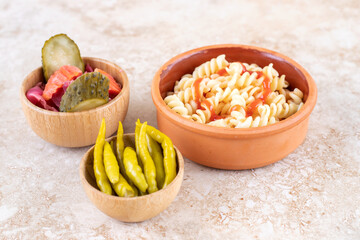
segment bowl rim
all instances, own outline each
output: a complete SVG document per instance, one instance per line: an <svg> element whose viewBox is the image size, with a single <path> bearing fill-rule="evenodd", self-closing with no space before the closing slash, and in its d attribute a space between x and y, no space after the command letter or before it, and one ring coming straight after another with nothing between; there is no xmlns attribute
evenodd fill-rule
<svg viewBox="0 0 360 240"><path fill-rule="evenodd" d="M169 60L158 69L153 79L151 87L151 93L154 104L158 111L168 120L186 129L202 135L230 138L237 138L241 137L245 138L256 137L284 131L295 126L300 122L305 120L310 114L315 106L317 97L317 88L315 82L309 73L298 63L292 59L280 53L265 48L254 46L238 44L217 44L215 45L210 45L193 49L179 54ZM267 53L273 55L282 59L294 66L296 68L304 75L309 87L309 93L306 101L300 110L288 118L274 124L266 126L251 128L226 128L208 125L192 121L182 117L174 111L173 111L166 105L161 96L159 86L162 72L173 64L178 64L178 62L185 59L190 56L205 50L216 49L219 48L242 48L246 50L253 50Z"/></svg>
<svg viewBox="0 0 360 240"><path fill-rule="evenodd" d="M169 189L177 183L175 182L182 181L183 176L184 172L184 159L181 153L178 148L174 145L174 148L178 157L177 156L178 169L179 169L176 175L176 176L171 183L164 188L157 191L153 193L141 196L131 197L121 197L113 195L109 195L100 191L100 190L94 187L89 183L84 174L86 170L85 166L86 158L94 148L95 145L88 149L86 153L83 156L80 163L79 168L80 179L82 183L86 185L88 189L95 194L105 198L114 199L112 200L129 201L144 200L153 197L153 196L161 194ZM110 141L118 137L115 135L105 139L107 140L105 141ZM133 136L136 134L132 133L125 133L124 136Z"/></svg>
<svg viewBox="0 0 360 240"><path fill-rule="evenodd" d="M35 111L51 116L72 116L81 115L85 113L91 113L101 111L105 108L110 107L116 103L125 94L124 91L128 91L129 93L130 88L127 75L125 71L121 67L114 63L110 61L104 59L93 57L81 57L85 61L90 60L94 61L94 60L99 62L114 66L123 76L123 81L121 90L119 94L109 102L105 104L95 108L84 111L76 112L57 112L44 109L35 105L28 100L26 96L26 92L30 89L25 89L25 83L31 75L43 68L41 66L35 69L28 74L26 76L23 81L21 85L20 92L20 98L23 103L29 108Z"/></svg>

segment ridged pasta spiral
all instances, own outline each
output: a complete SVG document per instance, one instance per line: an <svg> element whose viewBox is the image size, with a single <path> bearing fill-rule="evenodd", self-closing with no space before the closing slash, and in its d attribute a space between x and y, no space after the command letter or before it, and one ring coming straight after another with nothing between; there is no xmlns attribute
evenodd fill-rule
<svg viewBox="0 0 360 240"><path fill-rule="evenodd" d="M197 67L192 74L195 79L204 77L205 76L209 76L215 73L219 70L226 67L228 64L228 63L225 58L225 57L224 53L223 55L220 55L216 58L211 59L211 60L204 63Z"/></svg>
<svg viewBox="0 0 360 240"><path fill-rule="evenodd" d="M202 109L197 109L195 114L193 114L191 115L191 119L195 121L195 122L204 123L208 123L210 121L211 113L209 109L201 110Z"/></svg>
<svg viewBox="0 0 360 240"><path fill-rule="evenodd" d="M177 95L170 95L166 97L165 96L164 102L173 110L182 116L186 117L188 113L188 111L183 102L179 99Z"/></svg>
<svg viewBox="0 0 360 240"><path fill-rule="evenodd" d="M174 92L176 93L182 90L189 89L195 80L192 76L191 74L186 74L180 79L181 80L176 82L174 88Z"/></svg>
<svg viewBox="0 0 360 240"><path fill-rule="evenodd" d="M165 103L174 111L184 117L196 122L218 127L243 128L267 126L287 118L299 111L304 104L303 100L304 96L303 92L299 88L289 89L289 82L285 79L285 75L280 75L272 63L262 68L254 63L229 62L225 59L225 55L221 55L208 61L195 68L192 74L186 74L178 81L176 81L173 92L169 92L167 97L164 98Z"/></svg>
<svg viewBox="0 0 360 240"><path fill-rule="evenodd" d="M239 120L235 126L235 128L246 128L257 127L264 126L268 125L269 121L269 119L264 117L265 118L260 118L262 117L258 116L254 118L251 116L244 119Z"/></svg>

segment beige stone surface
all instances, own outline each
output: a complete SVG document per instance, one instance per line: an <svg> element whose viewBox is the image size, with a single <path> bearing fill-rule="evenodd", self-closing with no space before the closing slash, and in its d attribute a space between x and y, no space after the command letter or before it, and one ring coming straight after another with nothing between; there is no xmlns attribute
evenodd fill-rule
<svg viewBox="0 0 360 240"><path fill-rule="evenodd" d="M268 1L222 1L218 0L206 1L113 1L53 1L49 0L27 1L0 1L0 115L0 239L360 239L360 18L360 4L358 0ZM279 162L263 168L243 171L224 171L203 167L186 159L184 181L179 193L170 207L156 217L142 223L128 224L117 221L103 214L89 201L82 188L78 173L79 161L88 148L67 149L55 146L42 140L30 129L22 112L19 96L20 85L26 74L41 65L41 46L50 36L61 32L66 33L77 42L83 56L99 57L115 62L127 71L131 88L129 112L124 123L125 132L133 132L137 117L156 126L155 108L151 100L150 87L153 75L162 64L175 55L190 49L210 44L231 43L255 45L274 50L293 58L309 71L318 85L318 101L310 120L308 135L304 143L291 154Z"/></svg>

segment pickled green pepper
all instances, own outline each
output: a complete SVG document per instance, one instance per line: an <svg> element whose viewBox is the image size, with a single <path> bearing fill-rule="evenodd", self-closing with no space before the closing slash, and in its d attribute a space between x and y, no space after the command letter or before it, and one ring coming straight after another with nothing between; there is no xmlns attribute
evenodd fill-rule
<svg viewBox="0 0 360 240"><path fill-rule="evenodd" d="M126 147L124 151L124 164L127 176L128 176L135 185L140 191L144 192L148 189L148 185L146 181L145 177L140 166L138 164L136 153L133 148L130 147Z"/></svg>
<svg viewBox="0 0 360 240"><path fill-rule="evenodd" d="M102 120L99 132L96 141L94 149L94 163L93 167L97 185L101 191L107 194L112 195L112 189L108 178L105 171L103 163L103 150L105 142L105 131L106 133L105 119L102 119Z"/></svg>
<svg viewBox="0 0 360 240"><path fill-rule="evenodd" d="M116 193L119 197L132 197L137 196L137 195L134 190L129 184L124 177L120 174L119 176L119 180L117 183L113 184L112 185Z"/></svg>
<svg viewBox="0 0 360 240"><path fill-rule="evenodd" d="M161 144L162 148L163 148L164 160L164 165L165 177L164 184L162 188L164 188L171 183L176 176L176 155L171 139L165 135L165 134L155 128L151 126L147 126L146 130L148 135L154 139L156 141Z"/></svg>
<svg viewBox="0 0 360 240"><path fill-rule="evenodd" d="M149 150L148 152L146 137L146 132L147 122L146 122L141 125L141 127L139 137L139 153L141 161L142 161L144 172L145 177L148 184L149 185L148 192L151 193L158 191L156 179L156 170L154 162L150 155ZM136 125L140 125L142 123L136 123Z"/></svg>
<svg viewBox="0 0 360 240"><path fill-rule="evenodd" d="M158 189L161 189L164 183L165 177L164 167L162 150L159 144L152 138L148 135L146 133L146 137L148 149L151 156L154 162L156 170L156 177L157 185Z"/></svg>
<svg viewBox="0 0 360 240"><path fill-rule="evenodd" d="M110 144L109 143L105 141L103 153L103 158L105 170L106 173L110 182L114 184L118 182L120 177L120 175L119 166L115 155L114 154Z"/></svg>
<svg viewBox="0 0 360 240"><path fill-rule="evenodd" d="M127 182L132 188L135 193L135 196L139 195L138 194L138 190L136 187L127 175L126 172L123 159L124 146L123 135L123 126L121 121L119 121L119 124L117 132L116 144L115 145L116 153L120 169L120 172Z"/></svg>

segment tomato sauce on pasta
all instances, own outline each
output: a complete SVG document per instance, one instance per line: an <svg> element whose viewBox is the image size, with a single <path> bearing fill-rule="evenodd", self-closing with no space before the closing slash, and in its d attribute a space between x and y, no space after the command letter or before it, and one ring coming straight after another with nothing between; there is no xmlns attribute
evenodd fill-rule
<svg viewBox="0 0 360 240"><path fill-rule="evenodd" d="M229 62L225 59L225 55L220 55L195 68L192 74L186 74L181 79L176 82L173 92L169 92L164 100L169 107L182 116L196 122L220 127L243 128L264 126L275 123L289 117L298 111L303 105L303 95L302 91L296 88L292 91L289 90L289 84L285 79L285 75L280 75L276 70L271 62L268 66L261 67L254 63L249 64L244 62Z"/></svg>

